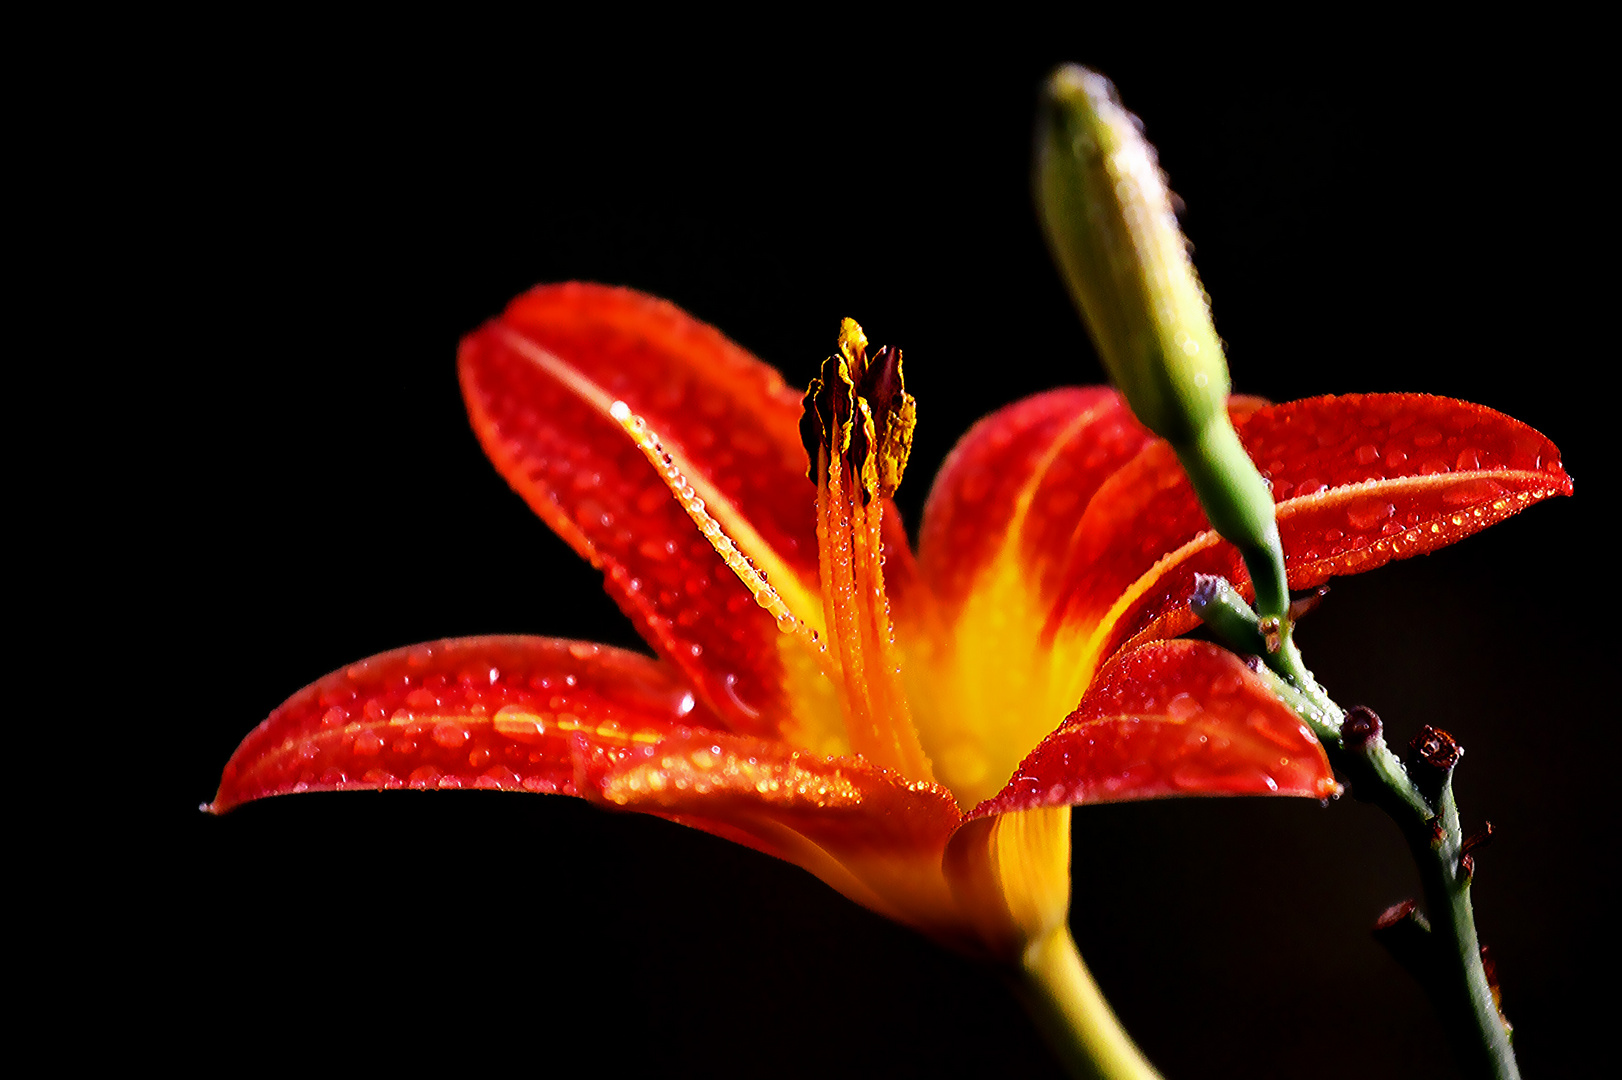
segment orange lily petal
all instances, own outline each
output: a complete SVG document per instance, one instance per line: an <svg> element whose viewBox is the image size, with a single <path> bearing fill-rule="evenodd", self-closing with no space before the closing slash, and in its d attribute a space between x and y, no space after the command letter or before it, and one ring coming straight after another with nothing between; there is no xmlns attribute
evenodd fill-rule
<svg viewBox="0 0 1622 1080"><path fill-rule="evenodd" d="M541 637L508 636L444 640L383 653L330 674L293 695L243 741L226 766L212 809L217 814L252 799L301 791L401 788L484 788L576 795L579 747L633 747L654 741L677 725L721 724L699 701L675 669L654 659L606 646Z"/></svg>
<svg viewBox="0 0 1622 1080"><path fill-rule="evenodd" d="M1240 436L1273 488L1291 588L1312 588L1336 574L1356 573L1456 542L1545 498L1572 491L1555 445L1538 432L1507 416L1474 404L1424 395L1390 394L1316 398L1265 408L1236 421ZM1210 531L1175 457L1165 444L1155 444L1107 482L1077 532L1066 573L1068 597L1048 626L1051 635L1068 626L1093 634L1095 656L1102 658L1136 642L1181 634L1197 623L1185 605L1197 573L1223 574L1249 593L1249 583L1237 552Z"/></svg>
<svg viewBox="0 0 1622 1080"><path fill-rule="evenodd" d="M1280 794L1325 798L1339 790L1324 752L1308 728L1271 692L1266 682L1231 653L1204 642L1179 640L1152 643L1117 657L1103 669L1074 712L1022 762L1003 791L971 811L971 818L1043 807L1191 795Z"/></svg>
<svg viewBox="0 0 1622 1080"><path fill-rule="evenodd" d="M1043 596L1056 595L1078 521L1100 486L1155 439L1133 416L1118 392L1102 387L1066 387L1034 395L998 410L976 423L951 451L935 481L926 505L919 543L921 571L949 615L956 615L987 566L1006 550L1026 569L1025 579ZM1230 413L1237 421L1270 404L1261 398L1236 395L1230 399Z"/></svg>
<svg viewBox="0 0 1622 1080"><path fill-rule="evenodd" d="M624 289L576 283L538 288L516 299L502 316L463 340L460 356L462 387L476 433L498 470L546 522L605 573L606 588L657 652L678 666L733 730L770 735L781 731L793 708L784 691L779 631L745 586L724 565L608 408L621 400L658 434L707 509L763 571L796 615L813 623L820 617L813 490L805 479L805 457L798 432L800 401L778 374L714 330L663 301Z"/></svg>
<svg viewBox="0 0 1622 1080"><path fill-rule="evenodd" d="M964 931L940 867L946 843L962 819L952 794L937 784L911 780L855 757L823 758L777 742L725 733L676 727L649 744L631 747L602 744L581 748L582 793L606 805L659 815L716 834L801 866L862 905L948 941Z"/></svg>
<svg viewBox="0 0 1622 1080"><path fill-rule="evenodd" d="M928 497L920 539L920 572L940 601L942 631L931 650L910 649L906 674L920 735L938 776L956 792L965 808L998 791L1022 756L1076 703L1084 686L1059 685L1050 673L1074 666L1051 658L1040 636L1075 525L1098 488L1151 439L1112 390L1068 388L1044 393L1009 406L976 424L952 452ZM932 640L904 617L897 622L902 641Z"/></svg>
<svg viewBox="0 0 1622 1080"><path fill-rule="evenodd" d="M919 565L948 617L955 616L987 566L1009 546L1034 584L1051 582L1061 569L1074 527L1098 487L1154 438L1134 418L1118 394L1106 388L1063 388L1030 397L991 414L973 426L947 457L929 495L920 534Z"/></svg>

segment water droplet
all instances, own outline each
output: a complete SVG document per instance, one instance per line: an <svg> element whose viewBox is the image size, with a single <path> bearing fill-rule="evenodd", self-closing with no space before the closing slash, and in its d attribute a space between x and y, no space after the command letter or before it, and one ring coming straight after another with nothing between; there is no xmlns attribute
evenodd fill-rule
<svg viewBox="0 0 1622 1080"><path fill-rule="evenodd" d="M471 732L459 721L447 719L439 722L433 729L431 735L434 742L445 749L458 749L467 743L471 738Z"/></svg>
<svg viewBox="0 0 1622 1080"><path fill-rule="evenodd" d="M1359 499L1350 504L1347 509L1347 522L1353 528L1359 530L1367 530L1384 521L1394 513L1395 509L1394 505L1382 498L1376 496Z"/></svg>
<svg viewBox="0 0 1622 1080"><path fill-rule="evenodd" d="M1200 711L1200 705L1191 694L1181 693L1176 695L1166 704L1165 711L1167 715L1178 721L1185 721Z"/></svg>

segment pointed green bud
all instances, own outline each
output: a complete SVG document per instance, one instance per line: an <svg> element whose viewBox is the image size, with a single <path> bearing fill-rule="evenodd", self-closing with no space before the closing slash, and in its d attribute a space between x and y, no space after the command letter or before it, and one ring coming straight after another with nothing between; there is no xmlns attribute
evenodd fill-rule
<svg viewBox="0 0 1622 1080"><path fill-rule="evenodd" d="M1121 106L1107 78L1073 64L1056 70L1047 84L1037 142L1036 193L1049 245L1109 372L1142 423L1175 444L1188 443L1225 404L1230 384L1221 344L1212 325L1208 300L1195 274L1154 149L1142 136L1138 121Z"/></svg>
<svg viewBox="0 0 1622 1080"><path fill-rule="evenodd" d="M1214 528L1242 552L1256 590L1258 612L1270 619L1269 652L1289 642L1288 591L1271 495L1237 437L1225 408L1230 385L1223 349L1212 324L1208 300L1196 276L1154 150L1142 136L1138 121L1121 106L1107 78L1073 64L1056 70L1046 85L1037 137L1036 196L1049 245L1110 376L1142 423L1174 447Z"/></svg>

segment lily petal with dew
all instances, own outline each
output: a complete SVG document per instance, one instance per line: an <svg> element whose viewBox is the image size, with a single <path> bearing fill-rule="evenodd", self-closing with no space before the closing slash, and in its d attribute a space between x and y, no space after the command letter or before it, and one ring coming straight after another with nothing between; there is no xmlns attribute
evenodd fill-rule
<svg viewBox="0 0 1622 1080"><path fill-rule="evenodd" d="M929 496L915 558L889 496L904 469L914 409L897 349L871 351L852 321L803 402L773 370L670 304L627 290L571 283L534 289L462 343L459 372L475 431L499 471L553 529L595 565L658 659L587 643L530 637L469 638L423 644L360 661L299 691L248 736L226 767L212 810L222 812L253 798L309 790L463 787L565 794L686 823L798 864L857 902L965 953L1091 988L1067 932L1070 805L1193 794L1289 794L1323 798L1338 790L1320 746L1239 657L1202 642L1169 640L1196 625L1186 603L1197 572L1246 582L1240 556L1211 532L1170 448L1144 430L1110 389L1058 389L1003 408L973 427L949 457ZM1416 394L1319 398L1275 407L1237 398L1229 405L1243 442L1272 485L1292 588L1304 588L1453 542L1570 486L1553 443L1520 423L1479 406ZM1079 1037L1120 1075L1147 1074L1099 998Z"/></svg>

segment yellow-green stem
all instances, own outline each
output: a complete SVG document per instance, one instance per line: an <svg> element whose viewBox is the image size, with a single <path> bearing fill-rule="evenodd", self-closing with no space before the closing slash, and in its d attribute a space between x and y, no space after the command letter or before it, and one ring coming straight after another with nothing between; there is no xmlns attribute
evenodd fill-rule
<svg viewBox="0 0 1622 1080"><path fill-rule="evenodd" d="M1026 949L1017 986L1022 1000L1070 1075L1088 1080L1162 1080L1157 1072L1125 1032L1085 966L1067 926L1062 926Z"/></svg>

